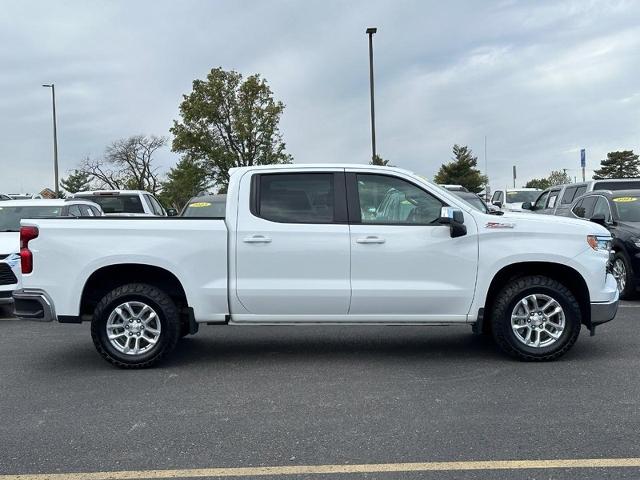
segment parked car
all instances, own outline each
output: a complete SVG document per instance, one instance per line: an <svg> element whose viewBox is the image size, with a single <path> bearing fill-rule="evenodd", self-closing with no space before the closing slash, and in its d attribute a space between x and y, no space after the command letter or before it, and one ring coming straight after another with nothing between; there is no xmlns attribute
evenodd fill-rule
<svg viewBox="0 0 640 480"><path fill-rule="evenodd" d="M119 367L146 367L157 363L174 348L180 336L196 332L200 324L263 325L345 324L406 325L472 325L476 333L490 333L502 350L520 359L541 361L556 359L573 347L583 324L594 334L597 325L614 319L618 303L617 280L607 271L611 234L599 224L569 218L506 214L499 218L478 211L457 196L405 170L392 167L345 165L294 165L239 167L230 171L225 219L182 217L173 220L112 218L93 220L44 219L23 221L21 229L23 288L14 293L16 315L23 319L76 323L90 319L93 344L104 359Z"/></svg>
<svg viewBox="0 0 640 480"><path fill-rule="evenodd" d="M469 192L459 191L453 191L454 194L463 200L468 203L479 211L488 214L496 214L501 215L505 212L498 210L490 210L488 206L484 200L477 194Z"/></svg>
<svg viewBox="0 0 640 480"><path fill-rule="evenodd" d="M575 199L588 192L600 190L614 191L632 189L640 189L640 179L605 179L554 186L542 192L537 199L529 204L523 204L523 209L532 211L536 213L563 216L568 214Z"/></svg>
<svg viewBox="0 0 640 480"><path fill-rule="evenodd" d="M525 203L534 201L538 196L541 190L532 188L521 188L517 189L503 189L494 191L491 201L491 204L503 211L508 212L519 212L523 211L522 205Z"/></svg>
<svg viewBox="0 0 640 480"><path fill-rule="evenodd" d="M573 203L570 212L570 216L593 221L601 224L610 231L613 239L612 246L615 255L612 264L612 272L618 283L621 298L628 299L634 297L640 284L640 189L635 190L605 191L593 191L582 196Z"/></svg>
<svg viewBox="0 0 640 480"><path fill-rule="evenodd" d="M20 242L19 237L20 221L25 218L32 218L58 216L99 216L103 214L99 206L89 202L80 200L72 201L67 201L60 199L54 200L13 200L0 202L0 304L7 304L12 303L11 293L20 285Z"/></svg>
<svg viewBox="0 0 640 480"><path fill-rule="evenodd" d="M181 212L181 216L188 217L215 218L225 218L226 204L226 200L227 196L224 194L219 194L217 195L204 195L191 198L187 203Z"/></svg>
<svg viewBox="0 0 640 480"><path fill-rule="evenodd" d="M155 196L147 192L138 190L102 190L98 191L85 191L76 193L71 195L72 198L87 199L100 205L105 215L112 216L172 216L178 213L173 209L165 210Z"/></svg>

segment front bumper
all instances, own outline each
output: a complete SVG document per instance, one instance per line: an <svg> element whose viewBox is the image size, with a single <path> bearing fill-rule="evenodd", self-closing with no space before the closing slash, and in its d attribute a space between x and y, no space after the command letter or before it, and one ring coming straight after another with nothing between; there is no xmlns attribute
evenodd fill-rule
<svg viewBox="0 0 640 480"><path fill-rule="evenodd" d="M53 322L56 318L55 309L53 303L48 295L43 290L33 289L21 289L13 292L14 310L14 315L20 319L44 322Z"/></svg>
<svg viewBox="0 0 640 480"><path fill-rule="evenodd" d="M611 321L617 313L619 301L619 294L617 290L616 292L614 300L609 302L603 302L591 303L591 325L594 326Z"/></svg>

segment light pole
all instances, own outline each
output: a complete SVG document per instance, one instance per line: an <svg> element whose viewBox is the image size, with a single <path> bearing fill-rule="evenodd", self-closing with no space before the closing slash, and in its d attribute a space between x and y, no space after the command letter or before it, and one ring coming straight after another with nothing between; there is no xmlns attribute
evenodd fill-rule
<svg viewBox="0 0 640 480"><path fill-rule="evenodd" d="M55 84L43 84L42 86L47 88L51 88L52 94L53 123L53 140L54 162L54 171L55 193L56 197L59 197L59 185L58 162L57 133L56 111L55 92Z"/></svg>
<svg viewBox="0 0 640 480"><path fill-rule="evenodd" d="M369 58L370 80L370 93L371 115L371 123L372 145L372 161L375 165L376 159L376 150L375 127L375 119L374 96L374 83L373 60L373 36L377 31L377 27L371 27L366 29L366 33L369 38Z"/></svg>

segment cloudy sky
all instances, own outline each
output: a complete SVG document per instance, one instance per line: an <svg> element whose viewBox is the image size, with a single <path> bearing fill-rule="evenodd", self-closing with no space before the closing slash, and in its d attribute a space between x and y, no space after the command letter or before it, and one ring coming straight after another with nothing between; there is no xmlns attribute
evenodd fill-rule
<svg viewBox="0 0 640 480"><path fill-rule="evenodd" d="M0 1L0 192L35 191L52 184L51 92L40 84L56 82L60 167L63 175L86 156L99 157L109 142L135 133L168 135L182 95L190 91L192 79L203 78L212 67L220 66L247 74L258 72L268 80L276 96L287 105L281 125L287 148L298 163L319 162L367 163L370 156L367 26L378 26L375 41L376 101L378 152L394 164L431 177L442 162L448 161L453 143L468 144L479 157L479 166L485 170L484 137L488 137L488 172L493 190L511 182L511 165L517 165L519 185L552 169L567 168L572 177L579 175L579 148L587 148L587 167L592 170L611 149L640 149L640 2L634 1L364 1L215 1L10 1ZM165 170L176 162L177 156L167 148L157 158Z"/></svg>

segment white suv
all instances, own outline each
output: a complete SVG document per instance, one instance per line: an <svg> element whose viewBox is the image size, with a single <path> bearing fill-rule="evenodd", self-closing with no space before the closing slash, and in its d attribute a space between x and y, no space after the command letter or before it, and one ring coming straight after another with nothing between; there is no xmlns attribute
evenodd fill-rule
<svg viewBox="0 0 640 480"><path fill-rule="evenodd" d="M148 192L139 190L102 190L98 191L85 191L76 193L71 196L74 198L83 198L99 204L104 212L106 216L173 216L175 211L171 209L168 213L156 198Z"/></svg>

